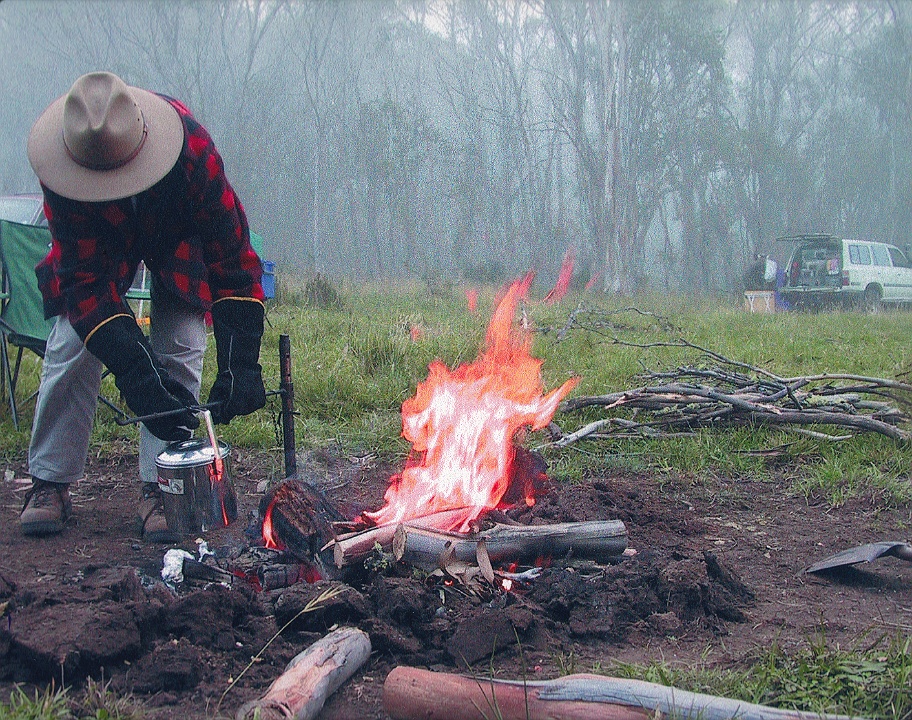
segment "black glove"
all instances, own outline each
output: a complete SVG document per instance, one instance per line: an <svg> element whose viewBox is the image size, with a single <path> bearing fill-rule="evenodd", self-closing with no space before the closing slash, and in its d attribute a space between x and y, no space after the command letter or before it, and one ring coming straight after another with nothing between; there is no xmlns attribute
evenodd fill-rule
<svg viewBox="0 0 912 720"><path fill-rule="evenodd" d="M207 403L222 403L211 409L214 422L227 425L234 416L249 414L265 406L266 397L259 357L264 324L264 305L258 300L229 298L216 302L212 308L213 329L216 343L218 374L210 392Z"/></svg>
<svg viewBox="0 0 912 720"><path fill-rule="evenodd" d="M188 440L193 434L192 430L199 426L199 420L188 407L196 404L197 400L190 391L166 373L141 330L132 316L123 315L115 317L96 328L86 342L86 346L114 375L116 384L130 410L139 416L183 409L185 411L143 423L152 434L165 441Z"/></svg>

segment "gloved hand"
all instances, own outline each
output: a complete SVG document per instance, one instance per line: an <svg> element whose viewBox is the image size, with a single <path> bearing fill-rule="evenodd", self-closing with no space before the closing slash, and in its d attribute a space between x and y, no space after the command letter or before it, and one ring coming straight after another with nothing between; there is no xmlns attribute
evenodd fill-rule
<svg viewBox="0 0 912 720"><path fill-rule="evenodd" d="M222 403L211 410L214 423L226 424L237 415L247 415L265 406L266 398L261 366L258 361L264 324L264 306L259 300L227 298L216 302L212 307L213 329L216 343L218 375L210 391L207 403Z"/></svg>
<svg viewBox="0 0 912 720"><path fill-rule="evenodd" d="M196 404L197 400L189 390L168 375L155 355L145 336L132 316L123 315L115 317L96 328L90 335L86 342L87 349L100 359L115 377L115 382L130 410L139 416L184 409L184 411L159 419L146 421L145 425L152 434L165 441L189 440L200 421L188 407Z"/></svg>

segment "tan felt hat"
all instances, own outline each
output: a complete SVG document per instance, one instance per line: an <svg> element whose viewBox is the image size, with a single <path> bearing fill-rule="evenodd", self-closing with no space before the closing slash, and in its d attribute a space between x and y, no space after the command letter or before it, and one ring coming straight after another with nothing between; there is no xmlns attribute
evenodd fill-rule
<svg viewBox="0 0 912 720"><path fill-rule="evenodd" d="M27 149L29 161L40 181L55 193L74 200L95 202L124 198L148 189L168 173L179 157L184 141L183 124L176 109L156 94L128 85L116 75L108 72L93 72L78 78L67 94L54 101L35 122L29 134Z"/></svg>

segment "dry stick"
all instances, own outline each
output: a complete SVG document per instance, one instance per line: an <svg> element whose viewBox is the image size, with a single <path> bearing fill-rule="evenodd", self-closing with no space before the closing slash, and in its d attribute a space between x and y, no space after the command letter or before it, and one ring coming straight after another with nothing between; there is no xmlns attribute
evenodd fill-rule
<svg viewBox="0 0 912 720"><path fill-rule="evenodd" d="M694 349L726 365L742 368L763 376L783 385L791 385L797 382L803 383L836 380L845 380L875 384L879 386L912 393L912 385L901 381L842 373L824 373L808 376L801 376L790 378L783 378L765 369L740 361L736 361L709 349L682 338L675 341L661 341L646 343L636 343L622 340L615 336L611 336L611 344L646 349L660 347L682 347ZM596 334L605 335L593 329Z"/></svg>
<svg viewBox="0 0 912 720"><path fill-rule="evenodd" d="M647 423L630 423L625 430L683 425L688 427L720 420L790 425L830 424L879 433L905 443L912 442L912 433L898 429L894 423L905 417L899 409L860 400L849 403L849 410L831 405L823 407L813 401L821 396L843 396L851 392L884 396L905 407L912 407L912 383L845 373L820 373L815 375L784 378L754 365L734 360L682 338L672 341L637 343L622 340L616 336L611 337L595 328L586 328L577 322L581 306L568 319L559 336L564 337L572 327L582 327L610 339L612 344L640 348L670 347L691 348L724 365L759 376L759 381L744 374L715 369L687 367L671 372L649 374L655 379L700 378L738 389L733 393L706 386L680 383L656 387L647 386L621 392L566 400L559 406L562 413L596 405L611 408L620 405L652 411L665 411L661 419ZM556 436L550 446L565 447L584 438L617 437L617 434L597 435L610 423L596 420L568 435ZM710 403L723 403L729 407L708 411L697 411L693 407ZM799 393L800 389L812 384L830 382L830 386ZM775 404L789 398L793 407L781 408ZM852 409L874 411L868 415L853 415ZM856 384L848 387L840 387L832 384L845 381ZM809 412L805 405L816 405Z"/></svg>
<svg viewBox="0 0 912 720"><path fill-rule="evenodd" d="M488 559L493 562L534 560L539 557L562 557L571 552L576 557L599 561L615 559L622 555L627 547L627 530L621 520L597 520L539 525L514 526L497 524L488 530L471 535L435 531L404 524L397 529L393 542L393 553L396 560L427 569L437 568L445 552L453 561L476 563L479 543L484 543Z"/></svg>
<svg viewBox="0 0 912 720"><path fill-rule="evenodd" d="M749 421L789 425L807 425L824 424L850 427L879 433L896 440L906 442L912 441L912 434L893 425L868 415L856 415L838 411L832 405L830 410L817 408L797 409L779 408L763 396L726 393L711 387L680 384L669 384L664 386L646 387L606 395L575 398L562 403L560 409L566 412L594 405L603 405L609 408L623 405L648 408L713 403L724 403L734 411L731 416L737 418L739 413ZM554 446L563 447L595 433L604 428L604 421L595 421L553 442ZM880 414L898 415L898 411L881 405L878 409ZM679 424L686 419L677 416L663 420L663 424ZM707 418L695 415L686 420L691 424ZM777 393L775 399L781 399L781 393Z"/></svg>
<svg viewBox="0 0 912 720"><path fill-rule="evenodd" d="M246 720L251 717L260 720L283 720L290 718L297 720L313 720L321 711L327 698L360 668L369 658L371 651L371 643L368 634L356 628L346 627L331 632L294 657L261 698L250 701L241 706L236 713L236 720Z"/></svg>
<svg viewBox="0 0 912 720"><path fill-rule="evenodd" d="M652 720L658 718L674 718L678 720L849 720L846 716L831 715L774 708L727 698L686 691L653 683L587 674L577 674L547 681L507 681L473 678L401 666L391 670L383 686L384 708L393 720L487 720L492 717L508 720Z"/></svg>
<svg viewBox="0 0 912 720"><path fill-rule="evenodd" d="M878 432L893 439L909 442L912 438L909 432L900 430L893 425L867 417L815 410L795 410L779 409L769 405L755 403L705 387L687 389L695 395L729 404L738 409L749 413L750 419L775 423L804 425L823 424L831 424L851 427ZM681 392L683 387L674 385L656 389L660 392Z"/></svg>

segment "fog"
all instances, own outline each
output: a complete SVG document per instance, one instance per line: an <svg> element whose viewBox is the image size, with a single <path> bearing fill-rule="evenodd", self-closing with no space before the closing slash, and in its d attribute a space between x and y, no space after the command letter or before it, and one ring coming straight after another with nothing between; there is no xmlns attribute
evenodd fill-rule
<svg viewBox="0 0 912 720"><path fill-rule="evenodd" d="M38 190L25 153L27 132L41 111L85 72L109 69L134 84L184 101L215 139L253 228L265 238L264 255L279 267L356 280L501 281L533 268L546 280L555 276L567 249L575 249L578 279L618 293L647 289L708 295L734 291L755 252L784 256L778 236L812 230L903 244L912 241L912 5L904 0L845 2L737 0L403 0L91 2L86 0L1 0L0 13L0 194Z"/></svg>

